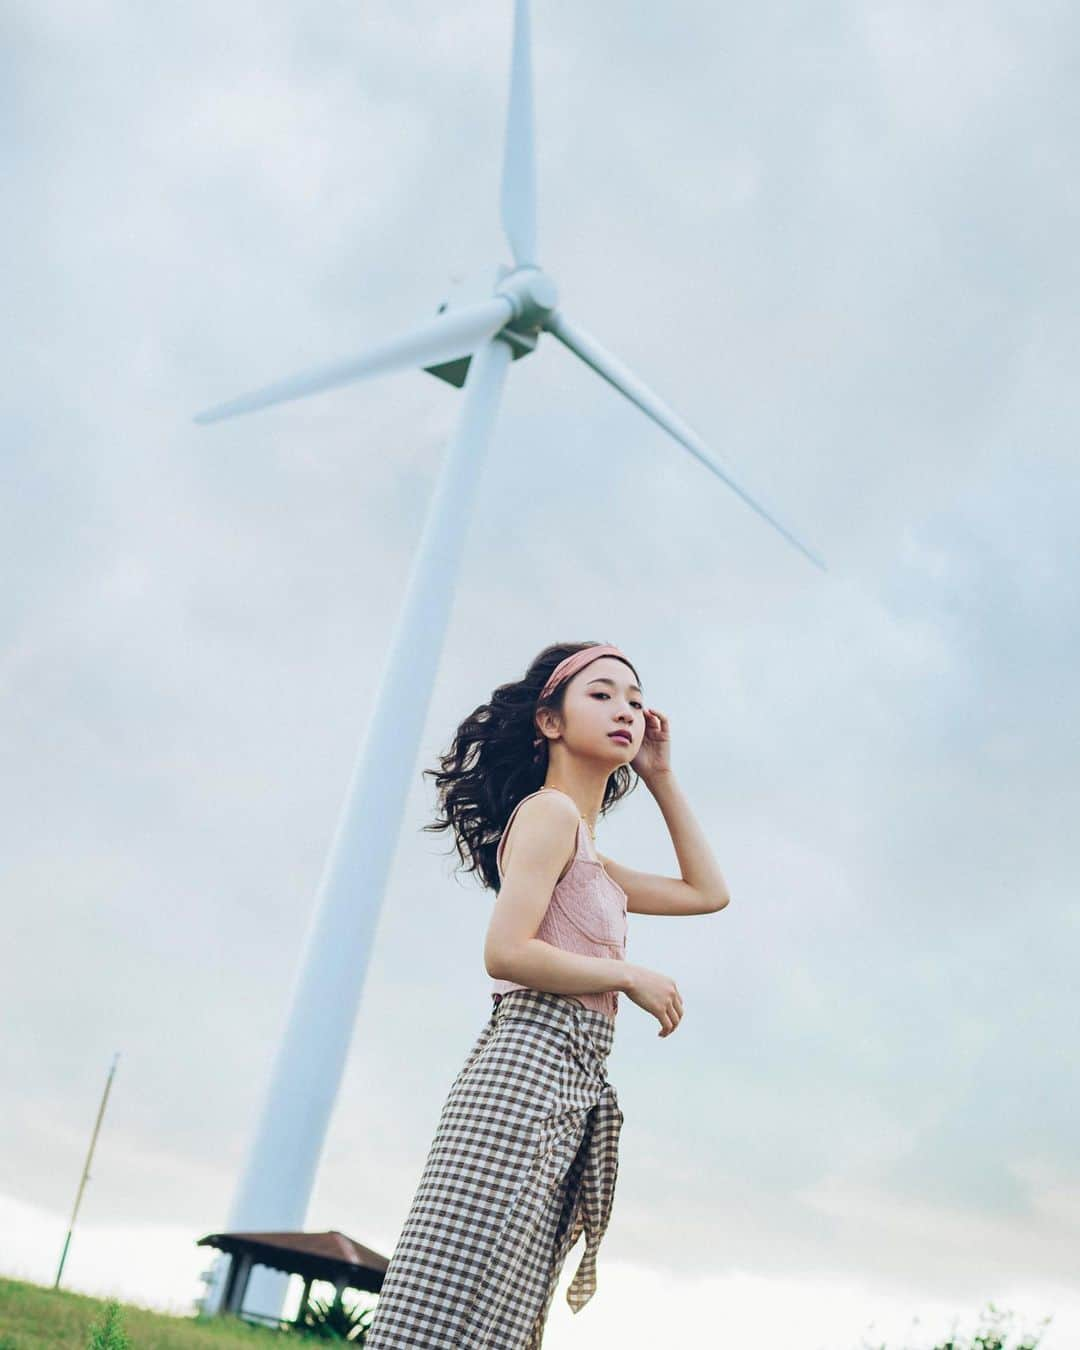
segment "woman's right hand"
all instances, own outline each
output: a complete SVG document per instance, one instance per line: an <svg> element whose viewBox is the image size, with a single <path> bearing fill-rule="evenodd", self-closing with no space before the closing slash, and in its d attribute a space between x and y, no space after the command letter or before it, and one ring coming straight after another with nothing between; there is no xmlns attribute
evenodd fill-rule
<svg viewBox="0 0 1080 1350"><path fill-rule="evenodd" d="M658 1036L665 1037L677 1028L683 1014L683 1003L675 982L672 978L643 966L628 966L625 992L632 1001L657 1018L661 1026Z"/></svg>

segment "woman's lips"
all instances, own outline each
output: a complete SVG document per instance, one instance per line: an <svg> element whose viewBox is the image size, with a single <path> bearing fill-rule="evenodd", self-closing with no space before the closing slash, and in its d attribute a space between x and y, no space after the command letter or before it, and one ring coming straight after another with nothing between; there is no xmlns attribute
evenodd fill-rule
<svg viewBox="0 0 1080 1350"><path fill-rule="evenodd" d="M629 744L631 740L630 736L626 733L616 732L618 733L609 733L609 737L620 741L625 744Z"/></svg>

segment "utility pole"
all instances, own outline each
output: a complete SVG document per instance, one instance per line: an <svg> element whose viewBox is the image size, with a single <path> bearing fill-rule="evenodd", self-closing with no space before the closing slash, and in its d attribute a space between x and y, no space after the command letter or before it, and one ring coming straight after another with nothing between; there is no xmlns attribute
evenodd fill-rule
<svg viewBox="0 0 1080 1350"><path fill-rule="evenodd" d="M86 1182L89 1178L89 1169L119 1055L116 1051L109 1071L93 1132L68 1229L53 1288L59 1288L62 1273L69 1247L76 1218Z"/></svg>

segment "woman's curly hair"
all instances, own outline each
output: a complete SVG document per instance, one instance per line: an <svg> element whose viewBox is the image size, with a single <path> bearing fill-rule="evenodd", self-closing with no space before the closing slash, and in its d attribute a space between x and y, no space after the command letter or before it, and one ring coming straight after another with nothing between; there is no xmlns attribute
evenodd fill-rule
<svg viewBox="0 0 1080 1350"><path fill-rule="evenodd" d="M548 743L546 736L538 749L533 743L539 733L534 716L540 705L561 712L568 682L564 679L541 705L538 696L552 671L564 658L583 648L600 644L593 642L556 643L543 649L530 664L523 679L501 685L458 726L449 750L439 757L441 769L423 769L423 775L435 778L442 816L422 828L426 831L453 830L457 850L466 871L479 871L484 886L498 892L501 883L495 859L499 840L516 803L542 786L547 771ZM628 765L620 765L608 778L601 807L601 815L636 786L637 776Z"/></svg>

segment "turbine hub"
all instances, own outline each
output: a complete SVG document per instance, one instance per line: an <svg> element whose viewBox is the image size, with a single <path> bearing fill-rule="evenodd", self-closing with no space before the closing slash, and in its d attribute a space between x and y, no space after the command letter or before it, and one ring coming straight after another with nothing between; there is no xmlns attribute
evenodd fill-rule
<svg viewBox="0 0 1080 1350"><path fill-rule="evenodd" d="M510 323L514 329L539 331L545 318L554 310L558 299L557 289L549 276L537 267L524 266L506 271L501 270L495 294L506 297L513 307L513 317Z"/></svg>

